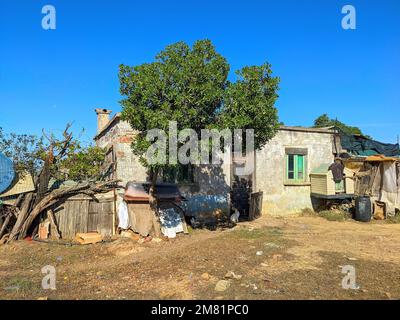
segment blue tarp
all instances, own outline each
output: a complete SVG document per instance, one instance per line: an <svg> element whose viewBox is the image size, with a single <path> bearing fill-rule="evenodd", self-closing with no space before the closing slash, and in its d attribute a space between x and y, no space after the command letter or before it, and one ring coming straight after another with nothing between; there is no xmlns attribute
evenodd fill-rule
<svg viewBox="0 0 400 320"><path fill-rule="evenodd" d="M1 153L0 154L0 194L7 190L11 185L15 177L15 172L13 164L13 162Z"/></svg>

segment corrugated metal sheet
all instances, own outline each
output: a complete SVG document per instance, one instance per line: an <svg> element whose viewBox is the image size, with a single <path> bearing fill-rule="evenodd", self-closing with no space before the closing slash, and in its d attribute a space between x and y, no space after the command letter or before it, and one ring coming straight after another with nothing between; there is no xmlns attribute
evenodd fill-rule
<svg viewBox="0 0 400 320"><path fill-rule="evenodd" d="M8 189L5 193L1 194L0 193L0 198L4 198L13 196L18 195L20 194L34 191L35 189L32 176L28 173L23 173L25 174L19 174L18 178L15 181Z"/></svg>

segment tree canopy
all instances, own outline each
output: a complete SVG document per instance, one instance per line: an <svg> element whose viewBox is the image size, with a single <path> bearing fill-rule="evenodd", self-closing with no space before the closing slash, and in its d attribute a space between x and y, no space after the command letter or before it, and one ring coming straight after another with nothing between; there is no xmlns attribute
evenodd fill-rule
<svg viewBox="0 0 400 320"><path fill-rule="evenodd" d="M278 97L278 90L279 78L272 76L271 66L267 63L260 66L248 66L236 72L238 78L236 82L227 81L230 67L226 59L217 52L210 40L199 40L194 43L192 47L182 41L168 46L155 57L155 61L132 67L121 64L119 72L120 91L124 98L121 102L122 106L122 118L130 123L131 127L138 133L132 145L134 153L139 155L144 165L148 165L143 157L150 144L146 139L146 135L150 129L159 129L169 132L169 121L177 121L178 132L188 127L199 133L201 129L255 129L255 145L257 149L262 148L268 140L272 138L276 132L279 124L275 103ZM149 166L151 171L158 166Z"/></svg>
<svg viewBox="0 0 400 320"><path fill-rule="evenodd" d="M13 161L16 172L28 172L34 175L38 172L42 164L44 145L43 139L34 135L10 133L8 134L4 133L2 128L0 128L0 152Z"/></svg>
<svg viewBox="0 0 400 320"><path fill-rule="evenodd" d="M69 127L64 133L64 137L57 137L53 134L47 135L43 132L42 136L31 135L27 134L5 133L0 127L0 152L13 161L15 169L18 174L29 172L34 178L39 176L47 159L51 158L50 171L50 177L59 180L70 180L79 181L96 180L100 179L102 173L101 169L104 161L105 154L104 150L95 146L82 146L78 139L74 138L72 134L68 132Z"/></svg>
<svg viewBox="0 0 400 320"><path fill-rule="evenodd" d="M328 127L332 127L332 126L336 127L342 131L347 134L351 134L362 135L368 137L368 136L363 133L359 127L353 126L346 125L346 124L336 119L328 118L330 117L326 114L322 114L322 115L315 119L314 122L314 126L315 128Z"/></svg>
<svg viewBox="0 0 400 320"><path fill-rule="evenodd" d="M275 135L279 127L278 115L275 107L275 103L278 98L279 83L280 79L272 76L271 64L266 63L260 66L248 66L236 72L238 79L236 82L229 83L226 87L222 108L218 118L220 128L239 129L254 129L255 137L255 149L260 149Z"/></svg>

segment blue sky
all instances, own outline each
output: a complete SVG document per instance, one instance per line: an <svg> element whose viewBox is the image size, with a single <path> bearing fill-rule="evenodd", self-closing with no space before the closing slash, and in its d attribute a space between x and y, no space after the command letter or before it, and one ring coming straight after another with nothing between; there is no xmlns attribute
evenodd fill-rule
<svg viewBox="0 0 400 320"><path fill-rule="evenodd" d="M95 108L100 107L120 111L119 99L118 64L136 65L152 61L154 55L167 45L181 40L191 43L197 39L211 39L219 52L227 58L231 66L232 80L234 71L246 65L257 65L267 61L271 63L275 74L281 77L280 99L277 104L281 121L288 125L310 125L317 116L325 112L349 124L359 126L368 134L383 142L395 142L400 130L400 0L288 0L170 1L141 1L13 0L0 0L0 126L6 131L40 133L42 128L60 133L67 121L74 121L75 131L85 129L82 139L89 143L95 134L96 126ZM41 28L42 7L47 4L53 4L57 11L57 30L46 31ZM341 26L342 16L341 9L347 3L357 8L357 30L343 30Z"/></svg>

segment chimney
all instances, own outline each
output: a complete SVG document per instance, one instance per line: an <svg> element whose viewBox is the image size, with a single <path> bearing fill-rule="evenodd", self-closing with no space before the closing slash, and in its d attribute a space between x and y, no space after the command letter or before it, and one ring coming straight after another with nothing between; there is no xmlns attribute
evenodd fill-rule
<svg viewBox="0 0 400 320"><path fill-rule="evenodd" d="M109 122L110 120L109 116L112 112L112 110L104 109L95 109L95 111L97 115L97 122L98 128L97 133L99 134L106 126Z"/></svg>

